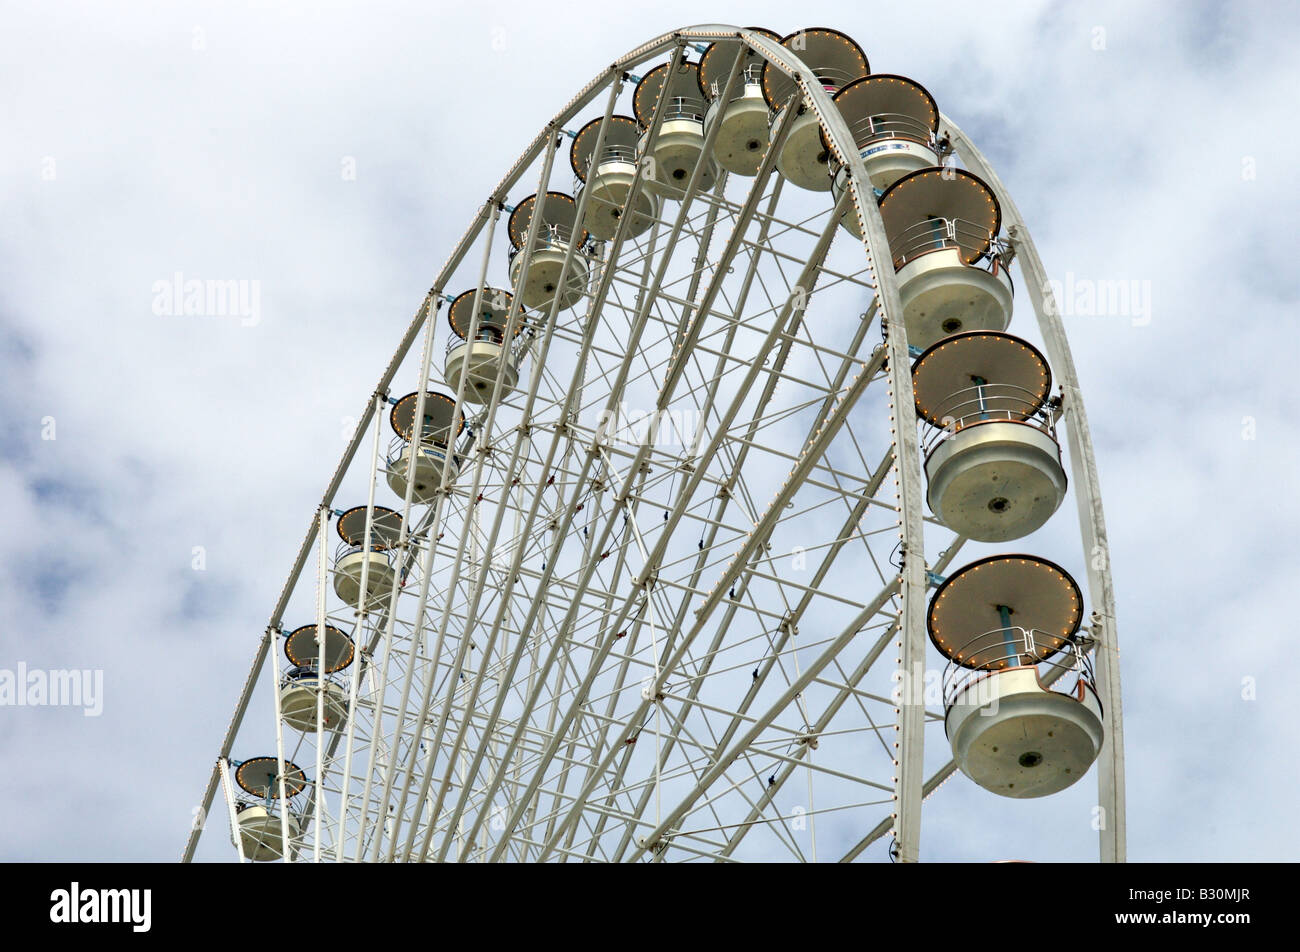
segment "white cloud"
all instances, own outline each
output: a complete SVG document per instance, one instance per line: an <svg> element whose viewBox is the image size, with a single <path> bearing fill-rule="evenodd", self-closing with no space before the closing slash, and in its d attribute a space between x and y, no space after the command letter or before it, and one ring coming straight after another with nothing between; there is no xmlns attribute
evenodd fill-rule
<svg viewBox="0 0 1300 952"><path fill-rule="evenodd" d="M105 715L89 725L79 712L30 710L0 717L0 749L10 765L0 803L28 819L5 843L8 858L174 858L267 615L355 416L442 261L504 169L548 117L613 56L696 15L696 5L667 3L573 25L534 5L238 9L219 4L37 7L11 12L4 36L6 148L0 159L4 421L1 667L11 661L105 669ZM1291 258L1299 203L1290 166L1297 135L1277 106L1296 85L1296 17L1267 7L1136 8L1116 3L1086 9L1034 3L997 17L966 5L845 9L841 26L865 45L875 69L915 76L988 153L1026 216L1052 275L1151 281L1151 324L1137 327L1126 317L1071 317L1067 322L1097 444L1115 567L1124 660L1131 856L1136 859L1256 859L1295 855L1296 832L1267 818L1290 804L1297 735L1284 706L1283 599L1295 582L1297 428L1293 417L1297 290ZM937 857L985 858L998 842L956 842L974 807L1031 831L1049 830L1061 811L1086 815L1090 782L1034 808L951 797L956 779L927 804L927 850ZM179 271L189 278L260 281L262 321L154 315L151 286ZM787 4L722 3L718 19L793 30ZM1062 847L1086 859L1096 843L1085 829ZM1259 701L1239 700L1243 676L1259 677ZM1014 330L1034 336L1022 294ZM222 836L208 834L205 855L225 856ZM191 569L193 546L205 547L207 570ZM40 439L44 417L56 418L57 440ZM1242 439L1244 417L1255 420L1256 438Z"/></svg>

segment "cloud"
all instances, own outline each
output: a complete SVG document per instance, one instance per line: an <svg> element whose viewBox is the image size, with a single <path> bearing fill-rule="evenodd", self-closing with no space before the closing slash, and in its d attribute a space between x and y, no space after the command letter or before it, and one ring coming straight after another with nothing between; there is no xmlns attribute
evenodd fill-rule
<svg viewBox="0 0 1300 952"><path fill-rule="evenodd" d="M8 764L0 806L26 820L5 839L6 859L174 859L268 614L357 415L441 263L503 171L549 117L614 56L697 15L689 3L600 12L576 27L528 4L450 9L379 5L342 9L159 4L109 12L94 4L12 10L0 49L9 65L0 223L0 489L6 502L0 576L5 616L0 663L104 670L104 716L55 709L0 712L0 750ZM1127 315L1069 315L1067 324L1097 447L1116 577L1125 697L1131 858L1256 859L1295 856L1298 833L1268 818L1289 805L1297 737L1278 672L1286 629L1280 604L1297 577L1296 434L1290 382L1296 363L1294 132L1277 112L1278 91L1296 88L1297 13L1263 4L1136 8L1115 2L1087 8L1028 3L999 18L957 3L916 11L884 4L844 12L841 27L864 44L875 68L918 78L988 154L1025 215L1052 276L1151 282L1151 323L1139 326ZM926 803L925 858L989 859L1013 846L1021 857L1092 858L1091 778L1039 804L995 800L957 777ZM180 272L188 279L258 282L261 318L153 313L153 285ZM718 19L794 30L787 4L721 3ZM1032 542L1082 568L1070 505ZM364 502L363 477L350 472L337 505ZM1037 339L1021 288L1013 331ZM223 834L208 832L203 857L229 858ZM833 837L850 843L864 831L839 817ZM1257 679L1257 701L1241 698L1246 677ZM260 700L248 718L272 722Z"/></svg>

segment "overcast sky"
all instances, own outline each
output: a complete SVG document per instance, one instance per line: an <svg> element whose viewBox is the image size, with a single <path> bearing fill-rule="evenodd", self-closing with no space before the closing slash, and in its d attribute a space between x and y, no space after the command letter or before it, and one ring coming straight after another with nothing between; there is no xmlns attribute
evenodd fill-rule
<svg viewBox="0 0 1300 952"><path fill-rule="evenodd" d="M1296 489L1297 246L1296 9L1280 4L853 3L804 24L786 3L662 3L642 7L610 4L0 3L0 520L0 669L102 669L103 715L67 708L0 707L0 859L177 859L259 636L354 418L434 276L476 209L538 128L614 57L671 28L705 20L790 30L819 24L843 29L866 47L873 69L917 78L990 157L1030 224L1049 272L1063 283L1123 279L1150 293L1148 313L1065 315L1093 431L1111 540L1122 650L1131 860L1295 859L1300 829L1290 818L1297 786L1296 651L1287 600L1300 591ZM258 281L257 319L158 314L156 285L176 276ZM965 845L940 842L960 830L940 821L922 830L931 858L996 858L997 829L983 828ZM1095 793L1037 802L1023 814L1050 831L1053 811L1086 807ZM223 831L208 833L206 857L231 856Z"/></svg>

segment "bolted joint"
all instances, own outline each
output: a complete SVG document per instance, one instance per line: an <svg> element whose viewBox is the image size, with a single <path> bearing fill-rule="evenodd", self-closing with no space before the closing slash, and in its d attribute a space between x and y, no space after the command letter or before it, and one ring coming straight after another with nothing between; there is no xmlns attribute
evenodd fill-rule
<svg viewBox="0 0 1300 952"><path fill-rule="evenodd" d="M638 838L637 843L639 848L656 856L661 855L665 852L668 846L668 841L664 838L660 838L652 841L647 837L643 836Z"/></svg>

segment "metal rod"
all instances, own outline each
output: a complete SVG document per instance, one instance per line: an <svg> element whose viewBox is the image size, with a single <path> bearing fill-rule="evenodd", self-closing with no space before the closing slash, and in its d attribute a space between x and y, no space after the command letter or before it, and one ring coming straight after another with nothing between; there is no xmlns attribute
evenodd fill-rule
<svg viewBox="0 0 1300 952"><path fill-rule="evenodd" d="M316 744L315 781L317 794L314 806L315 832L313 843L313 861L319 863L321 858L322 826L325 807L323 785L324 770L323 757L325 744L324 721L324 704L326 689L326 596L328 559L327 536L328 512L323 508L319 513L318 544L316 634L317 646L316 669Z"/></svg>
<svg viewBox="0 0 1300 952"><path fill-rule="evenodd" d="M288 819L289 805L286 793L282 706L278 667L274 652L270 652L267 657L267 671L271 684L276 730L276 752L282 856L286 863L291 862L292 847L289 834ZM270 792L268 788L268 801Z"/></svg>
<svg viewBox="0 0 1300 952"><path fill-rule="evenodd" d="M247 860L243 845L243 839L238 820L238 816L235 805L235 797L229 771L229 760L225 757L218 759L218 768L225 800L228 808L229 821L231 825L232 835L238 854L238 859L241 864ZM201 818L206 822L206 817Z"/></svg>
<svg viewBox="0 0 1300 952"><path fill-rule="evenodd" d="M384 394L377 392L372 396L374 431L368 485L368 496L363 540L365 556L361 564L354 636L360 635L365 630L365 620L369 605L368 585L376 483L382 424L382 408L385 403ZM357 702L361 666L366 659L358 643L356 665L350 685L348 727L345 751L345 764L340 803L339 824L340 830L336 844L336 861L341 861L347 820L347 810L350 788L351 767L354 750ZM368 792L362 796L362 810L358 824L358 843L362 842L368 799ZM373 733L378 733L383 710L376 707ZM374 741L372 737L370 763L367 774L368 780L373 772Z"/></svg>

